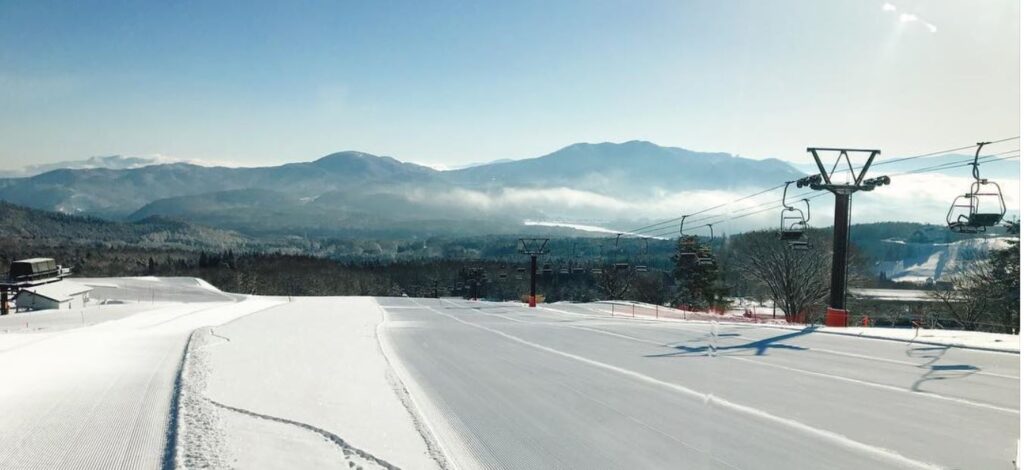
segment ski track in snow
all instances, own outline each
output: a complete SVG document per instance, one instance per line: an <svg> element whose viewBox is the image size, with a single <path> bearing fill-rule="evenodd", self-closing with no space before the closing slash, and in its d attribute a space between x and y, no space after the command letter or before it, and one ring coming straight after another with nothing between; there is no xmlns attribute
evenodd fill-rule
<svg viewBox="0 0 1024 470"><path fill-rule="evenodd" d="M117 319L94 324L82 324L51 333L0 333L0 353L0 376L5 380L0 395L0 468L167 468L172 460L177 416L175 398L179 390L183 352L194 329L209 325L215 325L278 305L280 301L270 298L253 298L237 301L195 286L196 290L217 302L171 303L138 305L135 312L124 312L130 305L113 306L119 313ZM182 292L181 281L166 282L149 281L158 295L164 287L170 292ZM119 287L109 288L107 295L118 295L121 286L139 281L110 278L103 282ZM100 306L93 312L102 317L105 307Z"/></svg>
<svg viewBox="0 0 1024 470"><path fill-rule="evenodd" d="M224 404L206 398L205 401L217 407L255 418L286 424L310 431L319 435L328 441L339 447L350 462L357 462L361 459L369 462L387 470L398 470L398 468L384 460L351 445L339 436L321 428L309 424L287 419L254 412Z"/></svg>
<svg viewBox="0 0 1024 470"><path fill-rule="evenodd" d="M179 391L176 430L177 442L173 464L165 467L182 469L201 468L229 468L229 452L225 440L225 425L219 410L225 410L252 418L293 426L310 432L339 448L350 466L360 468L377 467L389 470L399 470L396 466L348 443L341 437L329 431L306 423L256 412L216 401L205 396L207 380L211 372L209 362L209 349L225 342L230 342L230 338L217 334L213 328L202 328L194 332L185 351ZM220 342L212 342L210 338L217 338Z"/></svg>

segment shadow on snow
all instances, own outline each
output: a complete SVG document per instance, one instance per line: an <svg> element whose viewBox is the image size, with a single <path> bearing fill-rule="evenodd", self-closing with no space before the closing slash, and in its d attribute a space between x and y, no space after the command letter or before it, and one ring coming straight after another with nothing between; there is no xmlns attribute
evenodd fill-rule
<svg viewBox="0 0 1024 470"><path fill-rule="evenodd" d="M815 327L808 327L801 330L757 340L742 344L725 346L717 346L713 350L719 352L737 351L741 352L750 351L756 356L763 356L771 349L795 350L803 351L809 348L784 343L782 342L814 332ZM653 358L666 357L691 357L707 355L712 351L712 346L708 344L696 347L679 344L672 347L676 352L644 356ZM718 338L739 336L734 333L718 334ZM710 342L713 338L709 334L705 339L705 343Z"/></svg>

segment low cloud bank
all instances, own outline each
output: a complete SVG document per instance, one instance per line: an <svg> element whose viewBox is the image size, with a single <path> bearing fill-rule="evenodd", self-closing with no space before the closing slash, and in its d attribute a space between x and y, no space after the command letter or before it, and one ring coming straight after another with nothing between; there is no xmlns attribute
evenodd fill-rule
<svg viewBox="0 0 1024 470"><path fill-rule="evenodd" d="M755 192L760 188L731 191L684 191L631 200L563 187L558 188L506 188L491 192L463 189L454 189L439 191L416 191L409 199L499 217L517 217L527 220L530 225L564 226L590 232L617 233L649 223L690 214L724 203L730 203L723 207L693 216L687 220L687 225L697 226L716 221L716 232L732 233L761 228L778 227L782 193L781 189L735 203L730 202ZM947 212L954 198L968 192L972 178L932 174L894 176L891 185L880 187L871 192L861 192L854 195L853 214L855 223L898 221L944 224ZM801 198L817 196L811 199L811 226L831 226L833 219L833 196L809 190L790 188L789 203L796 204ZM1020 214L1019 180L1003 179L997 182L1001 185L1007 208L1007 218ZM678 225L667 224L655 230L644 231L646 235L661 235L678 229ZM636 221L636 227L623 227L609 221Z"/></svg>

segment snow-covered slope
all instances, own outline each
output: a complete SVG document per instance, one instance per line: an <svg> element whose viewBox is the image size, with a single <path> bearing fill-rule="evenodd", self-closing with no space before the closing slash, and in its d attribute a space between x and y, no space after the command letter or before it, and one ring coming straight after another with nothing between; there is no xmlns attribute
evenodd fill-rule
<svg viewBox="0 0 1024 470"><path fill-rule="evenodd" d="M1010 238L1002 237L963 240L950 243L910 243L899 240L884 240L885 243L903 245L909 254L903 258L895 261L883 261L878 264L877 271L885 273L886 277L894 281L924 283L930 278L937 281L945 279L964 263L973 260L990 250L1006 248Z"/></svg>
<svg viewBox="0 0 1024 470"><path fill-rule="evenodd" d="M21 313L0 317L0 469L106 468L406 468L438 468L410 414L377 341L376 328L383 316L373 299L360 298L286 298L229 295L196 278L137 278L81 279L92 286L96 305L80 310Z"/></svg>

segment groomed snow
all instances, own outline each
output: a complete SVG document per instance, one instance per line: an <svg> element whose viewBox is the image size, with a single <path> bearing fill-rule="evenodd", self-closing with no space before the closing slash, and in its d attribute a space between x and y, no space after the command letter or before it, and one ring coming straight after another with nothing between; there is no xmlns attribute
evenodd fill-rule
<svg viewBox="0 0 1024 470"><path fill-rule="evenodd" d="M766 325L741 316L705 314L632 303L552 304L529 310L517 304L418 299L377 299L352 297L282 298L228 295L193 278L149 279L100 279L103 299L133 303L93 306L79 311L23 313L0 318L0 468L271 468L443 468L454 463L471 467L546 467L573 462L589 468L648 468L671 462L735 462L751 469L766 462L804 469L833 459L851 469L873 464L927 466L934 462L1004 462L1006 429L1019 418L1017 356L862 339L867 337L1020 352L1017 336L947 331ZM970 430L962 438L972 450L941 449L953 422ZM832 398L849 394L872 406L831 410ZM151 298L183 298L186 302L131 302L149 293Z"/></svg>
<svg viewBox="0 0 1024 470"><path fill-rule="evenodd" d="M377 341L376 329L383 316L374 300L366 298L279 298L225 294L206 283L192 278L112 278L84 280L91 285L102 285L101 299L126 303L92 306L81 310L20 313L0 318L0 443L0 468L410 468L440 468L405 403L404 388L393 376ZM138 301L147 298L163 299L181 297L184 302Z"/></svg>
<svg viewBox="0 0 1024 470"><path fill-rule="evenodd" d="M817 332L882 339L896 340L911 343L928 344L1018 353L1020 352L1020 337L1016 335L983 332L955 330L923 329L918 330L902 328L862 327L816 327Z"/></svg>
<svg viewBox="0 0 1024 470"><path fill-rule="evenodd" d="M617 302L569 303L540 304L541 309L554 309L564 313L587 313L627 318L673 322L701 322L714 321L727 324L731 323L744 324L756 323L761 326L799 330L805 330L809 325L798 324L794 325L786 324L781 312L776 320L770 319L770 307L766 318L762 307L756 312L759 318L755 319L747 318L732 312L722 315L694 312L635 302ZM1020 337L1016 335L960 330L925 329L871 327L835 327L813 326L813 333L835 334L876 339L892 340L914 343L987 350L1001 352L1020 353Z"/></svg>
<svg viewBox="0 0 1024 470"><path fill-rule="evenodd" d="M170 410L176 376L187 337L198 327L223 323L280 303L271 299L248 299L240 302L178 304L141 308L136 314L94 325L43 333L8 333L0 336L9 346L0 351L0 375L5 383L0 392L0 468L155 468L163 465ZM10 318L26 318L36 314L15 314ZM12 341L8 338L33 338Z"/></svg>
<svg viewBox="0 0 1024 470"><path fill-rule="evenodd" d="M219 467L225 464L238 468L322 468L342 465L363 468L392 468L428 469L438 467L400 396L404 391L389 373L389 366L377 342L376 329L383 316L375 301L370 298L293 297L291 302L197 334L190 349L185 382L200 381L200 387L185 386L185 390L203 397L186 401L182 414L195 424L183 424L182 431L186 467Z"/></svg>

